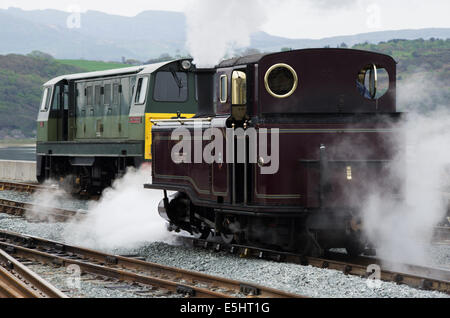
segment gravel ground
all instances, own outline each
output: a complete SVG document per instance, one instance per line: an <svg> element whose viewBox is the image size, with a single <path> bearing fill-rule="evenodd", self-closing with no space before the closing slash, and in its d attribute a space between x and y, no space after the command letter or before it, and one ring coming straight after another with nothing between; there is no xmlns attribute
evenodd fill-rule
<svg viewBox="0 0 450 318"><path fill-rule="evenodd" d="M139 248L108 251L105 252L123 255L132 254L138 254L144 257L149 261L162 264L234 279L246 281L312 297L425 297L449 297L449 295L436 292L422 291L402 285L386 282L382 282L375 288L368 287L367 280L354 276L347 276L338 271L298 265L278 263L255 259L245 259L224 253L190 248L158 242L148 242ZM59 241L65 241L61 236L67 224L43 224L29 223L22 219L0 214L0 228L13 231ZM431 247L431 254L436 255L434 259L444 265L449 263L450 246L436 246ZM106 296L110 291L99 292L100 297L121 297L117 295ZM93 297L87 291L87 297Z"/></svg>

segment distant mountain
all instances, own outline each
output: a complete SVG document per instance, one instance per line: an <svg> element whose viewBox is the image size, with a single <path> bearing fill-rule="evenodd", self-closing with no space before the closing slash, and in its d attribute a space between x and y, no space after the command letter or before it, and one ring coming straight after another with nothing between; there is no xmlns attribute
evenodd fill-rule
<svg viewBox="0 0 450 318"><path fill-rule="evenodd" d="M450 28L426 28L428 29L385 31L375 32L344 36L331 37L320 39L289 39L270 35L264 32L255 33L252 37L252 47L265 51L278 51L284 47L289 47L295 49L331 46L329 47L336 47L344 43L349 47L358 44L367 42L369 43L376 44L390 40L395 39L411 40L423 38L424 40L433 38L445 39L450 38Z"/></svg>
<svg viewBox="0 0 450 318"><path fill-rule="evenodd" d="M145 61L153 57L157 57L164 53L172 55L183 55L188 53L185 46L186 38L186 19L183 13L159 11L145 11L134 17L126 17L91 11L81 14L81 28L67 28L67 20L71 13L54 10L42 10L26 11L14 8L0 10L0 54L15 53L25 54L35 50L43 51L61 59L80 59L120 61L122 57ZM347 36L331 37L318 40L306 39L291 39L274 36L261 31L252 36L251 47L264 51L278 51L285 46L293 49L326 46L335 47L344 42L349 46L362 42L376 43L392 39L443 38L450 38L450 28L433 29L407 30L376 32Z"/></svg>

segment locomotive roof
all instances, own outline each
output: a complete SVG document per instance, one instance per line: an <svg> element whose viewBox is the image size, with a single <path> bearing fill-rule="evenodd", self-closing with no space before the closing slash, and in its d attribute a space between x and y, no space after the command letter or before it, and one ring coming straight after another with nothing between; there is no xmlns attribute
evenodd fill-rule
<svg viewBox="0 0 450 318"><path fill-rule="evenodd" d="M225 60L216 66L218 68L234 67L235 66L257 63L266 56L273 55L285 54L287 52L275 52L273 53L267 53L257 54L234 58ZM313 51L322 52L341 51L345 50L354 52L357 51L374 54L375 55L385 55L391 58L391 56L377 52L361 50L354 49L340 48L310 48L306 49L301 49L289 51L288 52L296 51L299 52Z"/></svg>
<svg viewBox="0 0 450 318"><path fill-rule="evenodd" d="M89 72L72 74L60 76L52 79L45 83L44 86L54 85L64 80L77 80L95 78L105 77L117 75L131 74L135 73L144 74L150 74L154 72L160 68L164 66L179 60L172 60L172 61L136 66L117 69L101 71Z"/></svg>
<svg viewBox="0 0 450 318"><path fill-rule="evenodd" d="M260 60L265 56L269 54L253 54L255 55L251 55L240 57L238 57L222 61L217 67L219 68L226 67L230 67L240 65L257 63Z"/></svg>

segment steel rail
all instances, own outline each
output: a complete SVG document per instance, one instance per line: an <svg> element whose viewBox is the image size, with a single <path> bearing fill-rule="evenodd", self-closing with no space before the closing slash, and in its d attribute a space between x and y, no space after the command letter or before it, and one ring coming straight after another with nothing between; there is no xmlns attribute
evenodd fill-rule
<svg viewBox="0 0 450 318"><path fill-rule="evenodd" d="M17 277L15 276L3 266L0 266L0 298L40 298L41 296L36 292L27 287L25 283Z"/></svg>
<svg viewBox="0 0 450 318"><path fill-rule="evenodd" d="M11 275L16 278L16 282L20 289L23 291L26 291L22 294L27 297L50 298L68 298L67 296L45 280L14 258L2 250L0 250L0 265L2 266L2 270L8 270Z"/></svg>
<svg viewBox="0 0 450 318"><path fill-rule="evenodd" d="M450 294L450 271L440 269L423 267L414 265L389 263L389 268L384 268L387 262L373 258L349 258L342 254L328 254L329 257L321 258L306 256L298 254L283 252L250 246L227 244L211 241L198 239L191 237L179 236L184 240L197 247L219 251L226 251L244 257L252 257L280 262L293 263L306 266L309 265L320 268L332 269L337 270L349 275L355 275L361 277L368 278L373 274L372 270L368 272L368 265L373 264L380 266L380 279L384 281L394 282L425 290L433 290L445 293ZM393 270L400 267L403 271Z"/></svg>
<svg viewBox="0 0 450 318"><path fill-rule="evenodd" d="M0 199L0 213L4 213L10 215L23 217L33 221L50 222L66 222L73 219L77 218L81 218L88 212L80 210L76 211L50 207L41 206L29 203L20 202L4 199Z"/></svg>
<svg viewBox="0 0 450 318"><path fill-rule="evenodd" d="M56 189L55 188L47 186L42 185L37 183L24 183L16 182L4 181L0 181L0 191L8 190L20 192L32 193L39 190L48 190L52 191Z"/></svg>
<svg viewBox="0 0 450 318"><path fill-rule="evenodd" d="M243 297L241 295L248 295L256 297L285 298L301 298L302 296L257 285L227 279L148 262L129 257L112 255L88 249L68 245L35 237L23 235L11 232L0 230L0 248L26 259L29 259L47 264L56 264L62 266L66 266L71 264L78 265L82 271L114 278L125 281L160 287L173 292L185 294L192 297L218 297L222 298Z"/></svg>

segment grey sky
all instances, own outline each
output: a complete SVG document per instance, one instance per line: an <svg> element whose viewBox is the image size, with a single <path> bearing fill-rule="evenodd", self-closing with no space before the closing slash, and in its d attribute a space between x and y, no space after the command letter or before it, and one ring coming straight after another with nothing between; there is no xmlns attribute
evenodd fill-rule
<svg viewBox="0 0 450 318"><path fill-rule="evenodd" d="M293 38L319 38L340 35L345 35L386 30L409 29L436 27L450 27L450 0L306 0L261 0L261 5L266 9L268 21L263 25L263 31L276 35ZM20 0L0 0L0 8L17 7L27 10L50 8L65 11L73 10L78 8L82 11L91 10L96 10L118 15L133 16L144 10L165 10L183 12L187 6L196 5L199 0L129 0L125 2L106 0ZM209 1L223 1L221 0L205 0Z"/></svg>

